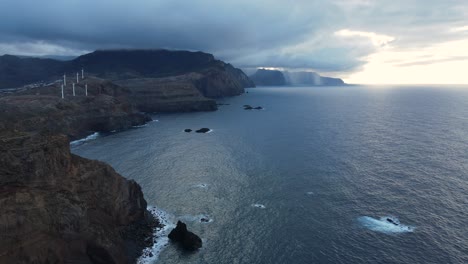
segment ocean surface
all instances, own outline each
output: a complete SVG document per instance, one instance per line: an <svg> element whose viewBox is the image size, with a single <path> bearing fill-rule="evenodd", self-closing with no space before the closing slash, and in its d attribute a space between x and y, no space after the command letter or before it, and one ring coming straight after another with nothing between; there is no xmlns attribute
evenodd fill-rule
<svg viewBox="0 0 468 264"><path fill-rule="evenodd" d="M81 156L108 162L122 175L138 182L142 187L147 201L164 219L167 229L159 230L154 258L142 259L142 263L430 263L468 263L468 87L457 86L437 87L433 86L385 87L354 86L350 87L294 88L253 88L241 96L219 100L223 105L215 112L153 115L156 120L143 127L89 138L72 146L72 151ZM195 253L184 253L164 237L179 218L203 239L203 248ZM184 133L185 128L198 129L204 127L212 129L211 134ZM245 104L264 107L264 110L243 110Z"/></svg>

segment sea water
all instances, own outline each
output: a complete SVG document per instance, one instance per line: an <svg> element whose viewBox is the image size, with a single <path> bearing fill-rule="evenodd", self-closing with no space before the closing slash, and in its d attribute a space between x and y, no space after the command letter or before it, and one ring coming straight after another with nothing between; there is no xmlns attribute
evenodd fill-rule
<svg viewBox="0 0 468 264"><path fill-rule="evenodd" d="M158 243L155 247L156 257L142 261L162 263L468 263L468 87L449 86L445 87L424 86L390 87L351 86L347 87L264 87L248 89L247 94L222 100L218 111L180 114L160 114L153 116L160 122L152 122L143 127L99 137L74 145L72 151L78 155L107 162L125 177L136 180L142 187L147 201L162 216L169 227L178 220L185 221L190 229L203 239L203 248L195 253L184 253L164 237L169 230L160 230ZM212 133L203 134L182 132L188 128L195 130L205 127L212 129ZM243 110L245 105L262 106L265 110Z"/></svg>

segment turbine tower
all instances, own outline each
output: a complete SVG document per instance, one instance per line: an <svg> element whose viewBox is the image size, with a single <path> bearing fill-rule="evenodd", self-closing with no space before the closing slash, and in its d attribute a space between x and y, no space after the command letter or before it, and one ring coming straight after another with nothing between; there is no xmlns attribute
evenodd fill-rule
<svg viewBox="0 0 468 264"><path fill-rule="evenodd" d="M63 77L64 86L66 86L66 74L64 74Z"/></svg>
<svg viewBox="0 0 468 264"><path fill-rule="evenodd" d="M76 75L77 83L79 83L79 75L78 71Z"/></svg>
<svg viewBox="0 0 468 264"><path fill-rule="evenodd" d="M73 89L73 96L75 96L75 83L72 83Z"/></svg>

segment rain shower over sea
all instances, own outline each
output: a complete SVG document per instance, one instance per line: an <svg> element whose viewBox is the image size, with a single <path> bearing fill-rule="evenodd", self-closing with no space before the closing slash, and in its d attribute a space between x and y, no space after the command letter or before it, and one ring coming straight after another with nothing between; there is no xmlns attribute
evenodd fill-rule
<svg viewBox="0 0 468 264"><path fill-rule="evenodd" d="M219 111L176 114L157 114L153 118L159 120L142 127L103 136L95 135L72 146L72 151L79 155L108 162L122 175L135 180L142 186L146 199L162 217L168 228L160 231L154 257L144 260L148 263L426 263L468 263L468 87L446 86L376 87L355 86L351 87L285 87L277 88L263 87L248 89L249 93L236 97L219 100ZM163 236L177 220L182 220L203 239L203 249L193 254L183 253ZM185 129L198 129L211 128L211 133L185 133ZM244 110L243 105L262 106L262 110Z"/></svg>

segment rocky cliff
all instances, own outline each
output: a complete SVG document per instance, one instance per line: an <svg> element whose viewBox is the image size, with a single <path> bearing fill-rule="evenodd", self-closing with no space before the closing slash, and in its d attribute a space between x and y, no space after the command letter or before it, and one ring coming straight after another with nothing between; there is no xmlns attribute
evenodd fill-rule
<svg viewBox="0 0 468 264"><path fill-rule="evenodd" d="M256 85L267 86L281 86L285 85L298 86L335 86L346 85L341 79L321 76L314 72L293 72L273 70L259 69L256 73L251 76L250 77Z"/></svg>
<svg viewBox="0 0 468 264"><path fill-rule="evenodd" d="M301 85L324 86L336 86L345 85L342 79L321 76L314 72L289 72L285 71L283 73L285 77L288 84L291 85Z"/></svg>
<svg viewBox="0 0 468 264"><path fill-rule="evenodd" d="M277 70L258 69L254 74L250 76L250 77L256 85L263 86L278 86L287 85L286 80L282 72Z"/></svg>
<svg viewBox="0 0 468 264"><path fill-rule="evenodd" d="M128 92L114 84L96 79L90 81L88 89L89 94L86 98L83 85L75 86L76 97L72 96L70 87L66 88L65 95L66 99L62 99L58 96L61 92L61 88L56 85L20 91L13 95L0 97L0 129L23 131L51 131L68 135L72 139L80 138L94 132L105 132L115 130L121 130L146 123L151 118L135 109L125 96Z"/></svg>
<svg viewBox="0 0 468 264"><path fill-rule="evenodd" d="M21 58L6 55L0 57L0 88L9 88L36 82L45 83L62 79L63 72L67 74L70 83L75 81L76 73L84 68L87 76L89 75L117 83L125 88L131 97L131 101L139 110L149 112L168 112L209 111L216 110L216 104L213 98L243 94L245 87L253 87L254 83L240 70L231 65L215 59L213 55L201 52L157 50L108 50L106 51L96 51L79 57L71 61L57 61L46 59Z"/></svg>
<svg viewBox="0 0 468 264"><path fill-rule="evenodd" d="M89 160L70 154L69 141L66 136L2 130L0 137L0 263L127 263L135 261L127 256L136 256L128 250L141 251L143 245L137 240L150 242L151 226L146 209L146 204L140 187L135 182L127 180L119 175L109 166L101 162ZM138 229L141 236L137 238L133 235L133 241L126 235L130 230L133 234ZM125 245L140 245L131 249Z"/></svg>

